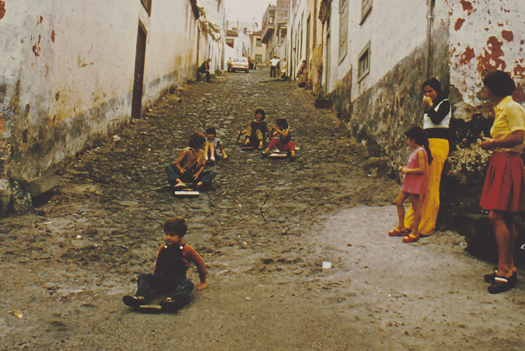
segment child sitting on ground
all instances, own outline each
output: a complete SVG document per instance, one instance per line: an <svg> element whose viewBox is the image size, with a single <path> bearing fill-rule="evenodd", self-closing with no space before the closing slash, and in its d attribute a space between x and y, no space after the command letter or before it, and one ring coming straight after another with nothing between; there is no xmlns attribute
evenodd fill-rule
<svg viewBox="0 0 525 351"><path fill-rule="evenodd" d="M221 141L216 135L216 130L213 126L206 129L206 137L207 139L204 150L205 154L205 162L213 164L215 161L215 157L217 153L217 149L220 149L223 159L227 159L228 157L225 151Z"/></svg>
<svg viewBox="0 0 525 351"><path fill-rule="evenodd" d="M182 150L174 162L165 168L169 184L175 187L186 187L185 182L191 183L198 189L210 186L212 181L215 177L216 173L212 171L204 171L205 167L205 155L203 149L205 145L205 136L201 133L194 133L189 140L188 147Z"/></svg>
<svg viewBox="0 0 525 351"><path fill-rule="evenodd" d="M399 194L395 201L398 215L398 226L393 230L389 232L389 236L402 236L407 234L408 232L404 225L405 209L403 203L409 196L414 210L414 220L412 228L412 232L403 238L403 242L407 243L416 242L419 238L419 234L418 229L421 218L421 210L423 201L423 197L426 189L426 181L427 161L429 166L432 161L432 157L425 131L422 128L414 127L405 132L408 146L414 150L409 157L408 163L406 167L400 167L399 171L405 175Z"/></svg>
<svg viewBox="0 0 525 351"><path fill-rule="evenodd" d="M186 273L192 261L197 267L200 280L197 290L204 290L207 286L206 280L207 276L205 263L199 255L191 246L184 243L182 239L187 231L187 227L186 220L180 217L172 217L164 224L165 240L165 244L161 245L158 252L153 274L141 274L137 280L138 288L135 296L128 295L123 297L123 303L131 307L137 308L142 305L146 305L159 294L166 294L167 298L159 303L164 307L182 308L187 302L188 298L194 287L192 281L186 277Z"/></svg>
<svg viewBox="0 0 525 351"><path fill-rule="evenodd" d="M266 134L272 131L264 120L265 118L265 114L264 110L259 108L255 112L255 121L252 121L249 126L245 131L240 132L240 134L246 134L246 139L244 145L246 147L251 147L253 148L258 147L259 150L262 150L264 146L264 142L266 138Z"/></svg>
<svg viewBox="0 0 525 351"><path fill-rule="evenodd" d="M277 119L276 124L272 127L271 134L277 136L272 139L265 151L263 152L262 156L265 157L267 156L272 148L277 147L281 151L285 151L289 152L291 162L295 160L295 147L294 143L291 139L291 135L289 127L286 119L282 118L281 119Z"/></svg>

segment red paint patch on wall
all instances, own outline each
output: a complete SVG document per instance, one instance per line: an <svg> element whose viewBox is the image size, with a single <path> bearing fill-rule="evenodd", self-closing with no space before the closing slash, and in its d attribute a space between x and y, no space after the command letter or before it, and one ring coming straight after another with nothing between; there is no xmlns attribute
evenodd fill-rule
<svg viewBox="0 0 525 351"><path fill-rule="evenodd" d="M464 20L466 19L458 18L454 26L454 29L457 31L461 28L462 24L466 21Z"/></svg>
<svg viewBox="0 0 525 351"><path fill-rule="evenodd" d="M513 75L517 78L525 78L525 67L521 66L520 64L516 64L515 68L513 70Z"/></svg>
<svg viewBox="0 0 525 351"><path fill-rule="evenodd" d="M5 2L1 0L0 1L0 19L2 19L5 15L6 12L5 7Z"/></svg>
<svg viewBox="0 0 525 351"><path fill-rule="evenodd" d="M40 56L41 47L39 46L41 39L41 35L39 35L39 39L38 42L33 45L32 50L34 53L36 57Z"/></svg>
<svg viewBox="0 0 525 351"><path fill-rule="evenodd" d="M478 64L477 68L478 72L482 72L485 70L492 72L499 69L503 71L506 67L506 62L500 57L504 56L504 52L502 51L501 47L503 43L499 41L496 37L492 36L487 39L487 48L484 49L484 54L479 56L478 57ZM487 49L490 51L488 53Z"/></svg>
<svg viewBox="0 0 525 351"><path fill-rule="evenodd" d="M502 30L502 35L503 39L504 39L509 42L512 41L513 41L513 33L512 31Z"/></svg>
<svg viewBox="0 0 525 351"><path fill-rule="evenodd" d="M471 10L472 12L473 8L472 3L468 1L462 0L460 1L462 5L464 11L469 11L469 15Z"/></svg>
<svg viewBox="0 0 525 351"><path fill-rule="evenodd" d="M471 59L475 57L475 54L474 49L471 48L467 46L464 53L461 56L461 58L459 62L460 65L466 65L470 63Z"/></svg>

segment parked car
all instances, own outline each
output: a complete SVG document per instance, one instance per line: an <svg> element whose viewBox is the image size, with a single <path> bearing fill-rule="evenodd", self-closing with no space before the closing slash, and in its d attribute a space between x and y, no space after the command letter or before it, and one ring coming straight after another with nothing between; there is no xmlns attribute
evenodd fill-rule
<svg viewBox="0 0 525 351"><path fill-rule="evenodd" d="M231 71L234 72L237 70L242 70L246 72L247 74L249 71L249 63L247 58L245 57L234 57L232 60L231 67Z"/></svg>

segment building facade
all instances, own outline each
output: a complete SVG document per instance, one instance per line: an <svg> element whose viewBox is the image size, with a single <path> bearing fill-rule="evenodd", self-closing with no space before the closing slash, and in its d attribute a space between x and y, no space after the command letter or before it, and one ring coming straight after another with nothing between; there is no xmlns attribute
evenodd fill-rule
<svg viewBox="0 0 525 351"><path fill-rule="evenodd" d="M262 43L262 37L261 39L262 30L260 30L250 34L251 46L251 53L250 58L252 62L256 62L258 64L263 64L267 61L265 61L266 45Z"/></svg>
<svg viewBox="0 0 525 351"><path fill-rule="evenodd" d="M523 54L525 3L506 0L495 2L487 0L473 2L461 0L433 1L387 0L322 0L320 18L323 25L323 67L322 88L325 95L330 97L339 116L374 155L391 155L395 162L402 162L406 155L398 153L403 132L411 125L419 125L422 113L422 82L432 76L440 80L454 107L454 117L468 123L474 115L486 115L490 113L478 97L482 87L482 78L488 72L498 69L508 71L518 84L516 99L523 103L525 99L523 92L525 65Z"/></svg>
<svg viewBox="0 0 525 351"><path fill-rule="evenodd" d="M15 211L31 201L23 185L43 175L58 163L91 146L95 140L106 137L120 125L141 117L141 111L169 89L195 78L197 67L206 55L217 53L208 44L210 39L199 21L199 8L196 0L117 0L113 1L49 0L38 1L19 0L0 3L0 42L3 48L3 57L0 63L0 136L0 212ZM12 197L16 194L24 194L20 200Z"/></svg>
<svg viewBox="0 0 525 351"><path fill-rule="evenodd" d="M265 59L269 63L269 59L275 56L282 58L286 58L286 42L288 23L289 0L277 0L275 5L269 5L262 19L262 43L266 45L266 52Z"/></svg>
<svg viewBox="0 0 525 351"><path fill-rule="evenodd" d="M289 64L289 73L290 77L295 78L304 59L307 63L308 77L307 87L313 89L314 95L319 95L321 86L323 49L322 43L323 39L323 28L322 23L319 18L319 12L321 0L291 0L289 6L289 12L290 16L288 24L289 32L287 37L286 54Z"/></svg>

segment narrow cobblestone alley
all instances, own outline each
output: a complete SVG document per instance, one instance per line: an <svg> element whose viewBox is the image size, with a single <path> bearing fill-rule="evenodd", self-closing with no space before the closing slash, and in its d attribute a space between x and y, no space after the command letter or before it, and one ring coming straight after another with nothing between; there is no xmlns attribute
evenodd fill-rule
<svg viewBox="0 0 525 351"><path fill-rule="evenodd" d="M465 246L461 236L451 232L439 232L412 245L386 235L396 221L396 210L391 204L400 188L396 182L387 179L361 145L355 142L330 110L315 109L311 94L290 81L270 79L268 68L244 73L229 73L212 77L211 83L195 82L166 95L142 117L60 168L61 186L36 206L34 214L0 220L0 268L3 280L0 289L0 350L175 350L192 348L198 350L517 350L522 348L524 303L523 282L507 294L489 295L481 277L493 267L462 252ZM138 274L152 271L158 245L163 241L162 224L173 215L186 217L190 225L185 241L196 249L208 264L208 289L193 292L191 304L175 314L139 314L121 303L122 295L134 293ZM218 173L212 188L196 198L176 198L167 183L164 169L187 144L190 134L215 126L230 158L210 167ZM299 150L296 161L263 159L258 151L242 151L236 135L253 119L255 108L264 108L268 124L286 117ZM188 274L195 283L198 277L193 267ZM331 269L321 268L324 261L331 262Z"/></svg>

